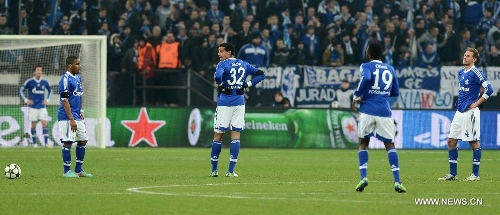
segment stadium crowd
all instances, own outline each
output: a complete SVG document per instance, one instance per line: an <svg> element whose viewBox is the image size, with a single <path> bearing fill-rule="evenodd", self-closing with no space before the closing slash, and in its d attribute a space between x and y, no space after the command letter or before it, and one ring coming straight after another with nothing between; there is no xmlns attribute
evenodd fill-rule
<svg viewBox="0 0 500 215"><path fill-rule="evenodd" d="M500 2L495 0L474 1L444 0L425 0L419 1L397 0L207 0L62 0L54 7L55 0L22 0L18 7L11 7L18 1L0 0L0 34L59 35L106 35L108 39L108 72L113 75L115 83L129 83L129 77L120 74L143 74L147 85L176 85L171 81L180 78L173 73L158 72L158 69L192 70L207 78L213 77L214 68L219 61L217 54L218 44L227 41L236 45L237 57L256 65L284 65L291 64L329 66L358 65L366 60L363 51L370 42L379 42L384 48L384 61L395 66L413 66L432 68L441 65L460 65L462 56L467 47L475 47L481 52L481 66L500 66L499 46L500 42ZM147 102L154 104L159 102L176 105L179 101L175 98L151 98ZM113 100L123 102L127 99L117 98Z"/></svg>

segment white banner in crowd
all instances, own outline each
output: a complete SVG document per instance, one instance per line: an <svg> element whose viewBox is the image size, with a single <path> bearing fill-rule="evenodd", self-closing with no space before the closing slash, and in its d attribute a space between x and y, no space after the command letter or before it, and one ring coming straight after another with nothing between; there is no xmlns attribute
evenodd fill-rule
<svg viewBox="0 0 500 215"><path fill-rule="evenodd" d="M451 90L445 90L435 91L423 89L400 89L400 94L395 103L391 105L393 108L406 109L453 109L453 94Z"/></svg>
<svg viewBox="0 0 500 215"><path fill-rule="evenodd" d="M445 67L441 67L441 90L451 90L454 96L458 96L458 71L464 67L457 66L447 66ZM500 67L484 67L483 72L487 77L489 82L490 82L494 89L493 96L497 96L498 88L500 85Z"/></svg>

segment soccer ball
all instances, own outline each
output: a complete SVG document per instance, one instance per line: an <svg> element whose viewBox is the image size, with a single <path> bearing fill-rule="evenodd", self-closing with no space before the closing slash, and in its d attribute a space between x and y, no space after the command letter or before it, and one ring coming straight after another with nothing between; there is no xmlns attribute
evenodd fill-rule
<svg viewBox="0 0 500 215"><path fill-rule="evenodd" d="M8 164L5 168L5 176L9 179L15 179L20 177L21 173L21 169L19 165L15 164Z"/></svg>
<svg viewBox="0 0 500 215"><path fill-rule="evenodd" d="M331 103L331 107L334 108L338 108L339 106L339 102L338 101L334 101Z"/></svg>

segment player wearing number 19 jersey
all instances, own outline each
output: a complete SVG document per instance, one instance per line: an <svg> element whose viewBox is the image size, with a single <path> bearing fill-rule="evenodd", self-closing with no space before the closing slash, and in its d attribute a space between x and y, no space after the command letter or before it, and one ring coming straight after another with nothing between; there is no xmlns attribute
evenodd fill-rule
<svg viewBox="0 0 500 215"><path fill-rule="evenodd" d="M239 176L234 171L235 166L237 161L240 148L240 133L244 128L245 124L244 120L245 106L244 89L256 85L264 79L265 75L263 71L259 70L245 61L234 58L235 48L231 43L223 43L219 45L218 54L220 61L217 66L214 78L219 90L218 100L217 105L214 124L214 137L212 145L211 156L212 170L210 176L214 177L218 177L218 160L221 150L221 143L223 135L225 131L231 130L230 161L228 170L226 174L227 177L235 177ZM252 75L252 80L246 81L248 75Z"/></svg>
<svg viewBox="0 0 500 215"><path fill-rule="evenodd" d="M372 135L383 141L388 154L388 159L394 178L394 188L396 192L401 193L406 192L406 188L401 184L399 170L399 159L394 144L395 129L393 121L391 117L392 113L389 102L389 97L399 96L399 87L398 80L393 67L381 61L382 51L382 47L376 43L370 43L366 52L367 58L371 61L360 66L361 78L358 87L354 93L353 104L353 108L357 111L357 104L360 103L359 111L360 111L358 124L359 146L358 156L361 179L355 190L361 193L368 184L367 174L368 158L368 145Z"/></svg>

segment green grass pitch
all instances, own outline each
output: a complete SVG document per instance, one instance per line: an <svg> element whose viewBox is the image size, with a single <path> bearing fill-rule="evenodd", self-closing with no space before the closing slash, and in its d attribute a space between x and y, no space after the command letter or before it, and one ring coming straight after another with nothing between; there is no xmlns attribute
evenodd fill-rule
<svg viewBox="0 0 500 215"><path fill-rule="evenodd" d="M394 193L392 175L385 150L370 150L370 158L368 171L369 185L362 194L354 191L359 178L357 150L313 149L252 149L242 148L236 170L240 178L227 178L223 176L227 168L229 155L227 146L221 153L218 178L208 177L210 169L210 148L127 148L87 149L84 167L87 172L94 174L94 178L62 178L61 149L29 148L0 148L0 164L16 163L22 167L22 176L18 179L11 180L4 178L0 179L0 201L2 205L2 214L202 214L392 214L499 214L500 204L500 177L498 170L500 151L484 150L481 165L481 181L474 182L456 181L436 181L448 171L447 150L399 150L402 181L408 190L405 194ZM459 155L459 180L470 174L472 152L463 148ZM415 205L416 198L438 199L440 205ZM74 168L74 148L72 154ZM471 205L477 202L482 205Z"/></svg>

